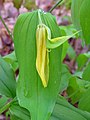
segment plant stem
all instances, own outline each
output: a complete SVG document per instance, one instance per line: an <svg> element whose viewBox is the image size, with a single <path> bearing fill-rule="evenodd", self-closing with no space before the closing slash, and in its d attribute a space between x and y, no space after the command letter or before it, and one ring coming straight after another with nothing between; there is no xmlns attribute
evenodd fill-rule
<svg viewBox="0 0 90 120"><path fill-rule="evenodd" d="M60 4L63 0L59 0L49 11L50 13Z"/></svg>
<svg viewBox="0 0 90 120"><path fill-rule="evenodd" d="M38 14L39 20L39 24L42 24L41 16L40 15L40 11L42 10L38 10Z"/></svg>
<svg viewBox="0 0 90 120"><path fill-rule="evenodd" d="M1 16L0 15L0 19L2 22L7 31L13 41L13 36L9 29L5 23L5 22Z"/></svg>

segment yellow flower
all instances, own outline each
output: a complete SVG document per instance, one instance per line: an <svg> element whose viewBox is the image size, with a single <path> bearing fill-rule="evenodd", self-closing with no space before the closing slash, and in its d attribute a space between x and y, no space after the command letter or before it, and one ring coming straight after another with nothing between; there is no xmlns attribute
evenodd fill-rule
<svg viewBox="0 0 90 120"><path fill-rule="evenodd" d="M39 75L41 79L42 83L44 87L47 87L49 76L49 52L48 54L46 46L47 38L47 30L45 25L43 24L39 24L36 31L36 41L37 51L36 64L36 68Z"/></svg>

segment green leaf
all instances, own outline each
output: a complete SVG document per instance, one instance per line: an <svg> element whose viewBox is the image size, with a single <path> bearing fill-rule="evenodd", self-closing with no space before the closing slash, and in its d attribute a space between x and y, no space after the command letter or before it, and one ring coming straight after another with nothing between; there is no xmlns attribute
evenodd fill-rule
<svg viewBox="0 0 90 120"><path fill-rule="evenodd" d="M61 35L63 36L67 36L72 34L76 32L77 31L74 27L72 23L71 25L64 26L60 26ZM76 35L74 36L72 37L75 38L78 36Z"/></svg>
<svg viewBox="0 0 90 120"><path fill-rule="evenodd" d="M89 88L80 100L79 104L79 108L85 111L86 111L90 112L90 86Z"/></svg>
<svg viewBox="0 0 90 120"><path fill-rule="evenodd" d="M1 56L0 58L0 92L1 94L11 98L14 98L16 94L16 86L15 77L13 71L8 63L5 62Z"/></svg>
<svg viewBox="0 0 90 120"><path fill-rule="evenodd" d="M10 120L23 120L14 115L10 115Z"/></svg>
<svg viewBox="0 0 90 120"><path fill-rule="evenodd" d="M88 58L85 54L81 54L77 57L76 61L78 66L78 70L82 70L88 60Z"/></svg>
<svg viewBox="0 0 90 120"><path fill-rule="evenodd" d="M79 31L71 35L58 37L48 40L47 41L47 48L49 49L53 49L58 47L65 43L66 41L74 36L79 32L81 31Z"/></svg>
<svg viewBox="0 0 90 120"><path fill-rule="evenodd" d="M18 63L16 58L15 51L13 52L12 53L7 55L3 57L4 60L11 65L13 70L16 71L18 68Z"/></svg>
<svg viewBox="0 0 90 120"><path fill-rule="evenodd" d="M72 75L78 78L82 79L82 77L83 71L74 71L76 72Z"/></svg>
<svg viewBox="0 0 90 120"><path fill-rule="evenodd" d="M90 44L90 0L83 0L80 10L80 23L82 30L82 31L86 44Z"/></svg>
<svg viewBox="0 0 90 120"><path fill-rule="evenodd" d="M22 120L30 120L30 115L29 111L24 108L20 107L17 100L16 100L13 102L12 103L10 107L10 109L9 109L11 114L14 115L14 116L11 116L15 118L15 116L19 119Z"/></svg>
<svg viewBox="0 0 90 120"><path fill-rule="evenodd" d="M78 30L82 30L82 33L81 33L83 36L85 40L86 45L87 44L90 44L90 39L89 41L90 35L90 31L89 33L90 29L90 14L89 16L90 10L90 6L89 8L90 4L90 0L72 0L72 19L73 23Z"/></svg>
<svg viewBox="0 0 90 120"><path fill-rule="evenodd" d="M90 85L90 82L76 78L77 77L72 77L69 79L69 83L68 87L67 92L72 101L71 101L73 104L79 101L83 94L86 92Z"/></svg>
<svg viewBox="0 0 90 120"><path fill-rule="evenodd" d="M86 67L82 75L82 78L87 81L90 81L90 61L86 66Z"/></svg>
<svg viewBox="0 0 90 120"><path fill-rule="evenodd" d="M76 108L68 103L64 98L60 96L61 97L58 97L56 104L54 108L54 110L50 119L51 120L90 120L90 113L89 113L85 111L79 110L81 109Z"/></svg>
<svg viewBox="0 0 90 120"><path fill-rule="evenodd" d="M32 120L44 120L49 119L54 107L59 90L61 78L61 55L62 47L58 47L58 48L52 50L49 54L50 64L49 66L50 74L48 86L45 89L43 86L40 78L37 72L36 67L36 53L37 55L36 48L36 31L38 23L38 11L33 11L35 12L27 13L20 15L15 26L14 31L14 41L16 56L18 61L19 67L20 65L19 72L19 79L17 85L17 95L19 102L22 107L24 107L30 111ZM50 28L52 38L59 37L60 35L60 30L56 23L55 18L49 13L47 13L41 12L41 18L44 24Z"/></svg>
<svg viewBox="0 0 90 120"><path fill-rule="evenodd" d="M83 111L77 108L76 108L70 104L65 100L66 99L60 96L58 96L57 101L54 108L53 112L50 118L50 120L73 120L71 119L76 120L77 117L77 120L89 120L90 118L90 113ZM18 101L17 101L13 103L12 104L10 109L11 113L10 118L12 120L26 120L24 119L28 120L29 117L29 120L30 120L29 112L25 109L21 107L18 105Z"/></svg>
<svg viewBox="0 0 90 120"><path fill-rule="evenodd" d="M1 97L0 98L0 109L6 104L8 99L6 98L8 97L3 96Z"/></svg>
<svg viewBox="0 0 90 120"><path fill-rule="evenodd" d="M67 89L69 82L69 80L72 76L69 71L67 66L64 64L62 64L62 74L60 86L60 93L61 93L65 90Z"/></svg>
<svg viewBox="0 0 90 120"><path fill-rule="evenodd" d="M81 29L80 20L80 9L82 5L83 2L87 0L72 0L71 13L72 17L72 21L75 27L79 30Z"/></svg>

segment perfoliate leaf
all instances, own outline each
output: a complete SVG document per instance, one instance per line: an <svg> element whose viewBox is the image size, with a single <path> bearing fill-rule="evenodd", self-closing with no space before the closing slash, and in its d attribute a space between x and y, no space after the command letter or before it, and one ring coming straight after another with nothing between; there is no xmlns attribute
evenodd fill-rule
<svg viewBox="0 0 90 120"><path fill-rule="evenodd" d="M33 11L35 12L27 13L20 15L16 23L14 30L14 41L16 56L18 61L19 67L19 78L17 84L17 95L19 102L22 107L24 107L30 111L32 120L45 120L49 119L54 107L59 90L61 78L61 59L62 55L61 54L62 48L61 46L55 49L48 53L49 55L49 75L48 86L45 88L43 87L41 79L37 71L36 66L37 49L36 44L36 30L39 23L38 15L38 11ZM60 37L60 30L57 24L56 23L55 18L49 13L40 12L41 17L43 24L45 24L51 31L51 35L52 39L58 37Z"/></svg>

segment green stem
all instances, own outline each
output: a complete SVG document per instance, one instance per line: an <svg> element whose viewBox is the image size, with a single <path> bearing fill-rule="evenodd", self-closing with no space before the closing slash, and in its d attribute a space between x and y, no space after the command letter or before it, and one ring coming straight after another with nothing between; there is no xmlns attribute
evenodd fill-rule
<svg viewBox="0 0 90 120"><path fill-rule="evenodd" d="M50 13L60 4L63 0L59 0L49 11Z"/></svg>
<svg viewBox="0 0 90 120"><path fill-rule="evenodd" d="M42 24L41 15L40 14L41 10L38 10L38 14L39 20L39 24Z"/></svg>
<svg viewBox="0 0 90 120"><path fill-rule="evenodd" d="M13 41L13 36L9 29L5 23L5 22L1 16L0 15L0 19L2 22L7 31Z"/></svg>

